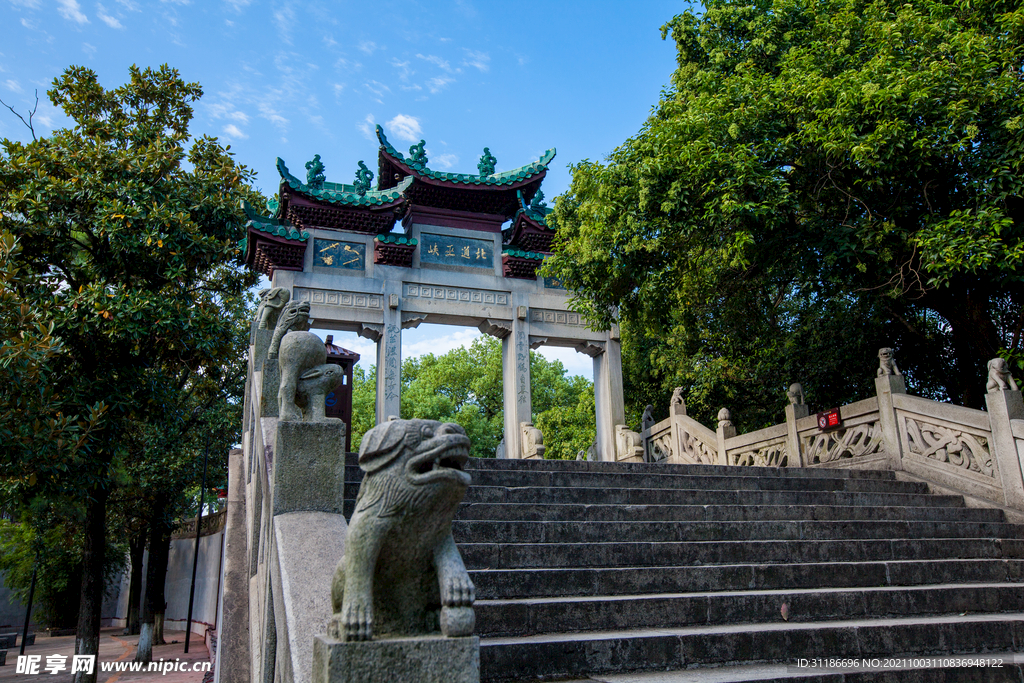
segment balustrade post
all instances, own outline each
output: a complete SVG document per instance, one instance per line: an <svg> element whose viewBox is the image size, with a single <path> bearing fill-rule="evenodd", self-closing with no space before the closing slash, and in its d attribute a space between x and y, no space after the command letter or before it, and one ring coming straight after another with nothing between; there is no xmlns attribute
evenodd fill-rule
<svg viewBox="0 0 1024 683"><path fill-rule="evenodd" d="M882 432L882 441L889 457L889 468L896 471L902 470L902 448L897 419L892 396L896 394L906 394L906 388L903 376L896 365L891 348L881 348L879 352L880 365L875 380L879 414L879 427Z"/></svg>
<svg viewBox="0 0 1024 683"><path fill-rule="evenodd" d="M993 458L998 464L1005 504L1016 509L1024 510L1024 473L1019 450L1024 444L1016 440L1013 434L1011 420L1024 420L1024 401L1021 394L1009 373L1007 363L1002 359L994 359L988 363L989 375L986 397L986 402L992 437L990 443Z"/></svg>
<svg viewBox="0 0 1024 683"><path fill-rule="evenodd" d="M723 465L729 465L728 461L725 440L732 437L737 436L737 431L732 422L730 411L723 407L718 414L717 436L718 454L718 464Z"/></svg>

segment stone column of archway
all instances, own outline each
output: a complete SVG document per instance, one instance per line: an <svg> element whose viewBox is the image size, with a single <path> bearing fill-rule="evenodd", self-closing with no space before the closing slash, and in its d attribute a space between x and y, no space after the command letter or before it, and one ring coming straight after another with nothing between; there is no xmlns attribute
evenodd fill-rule
<svg viewBox="0 0 1024 683"><path fill-rule="evenodd" d="M615 426L625 424L621 361L621 345L617 336L609 334L608 339L600 344L585 342L577 347L577 351L593 356L595 403L596 433L595 437L597 458L602 461L616 461Z"/></svg>
<svg viewBox="0 0 1024 683"><path fill-rule="evenodd" d="M375 423L379 424L388 420L390 416L400 417L402 324L401 319L399 285L388 280L384 297L384 321L377 344L376 389Z"/></svg>
<svg viewBox="0 0 1024 683"><path fill-rule="evenodd" d="M502 340L504 445L505 457L517 459L526 457L522 427L523 423L532 423L529 327L526 306L514 305L515 314L512 320L485 320L478 325L481 331ZM517 303L513 297L513 304Z"/></svg>

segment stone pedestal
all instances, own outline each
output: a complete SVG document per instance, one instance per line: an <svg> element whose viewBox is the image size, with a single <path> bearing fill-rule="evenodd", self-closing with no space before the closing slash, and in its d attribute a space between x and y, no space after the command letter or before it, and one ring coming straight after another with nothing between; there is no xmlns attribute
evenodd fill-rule
<svg viewBox="0 0 1024 683"><path fill-rule="evenodd" d="M394 683L398 682L433 683L479 683L479 637L451 638L428 636L360 642L341 642L323 635L315 637L313 649L313 672L312 683Z"/></svg>
<svg viewBox="0 0 1024 683"><path fill-rule="evenodd" d="M344 478L346 425L342 420L330 418L319 422L279 421L274 438L273 467L273 515L301 511L316 511L342 514Z"/></svg>
<svg viewBox="0 0 1024 683"><path fill-rule="evenodd" d="M267 355L270 343L272 339L273 333L273 329L255 329L253 336L253 343L250 349L252 367L253 371L261 371L267 359Z"/></svg>

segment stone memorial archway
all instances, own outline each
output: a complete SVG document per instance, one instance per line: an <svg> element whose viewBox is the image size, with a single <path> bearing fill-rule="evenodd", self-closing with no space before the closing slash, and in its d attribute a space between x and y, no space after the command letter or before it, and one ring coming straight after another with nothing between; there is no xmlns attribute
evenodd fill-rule
<svg viewBox="0 0 1024 683"><path fill-rule="evenodd" d="M393 148L378 125L379 152L376 189L370 189L374 174L361 161L353 185L327 182L319 156L306 164L306 182L297 179L279 158L280 200L268 202L268 217L247 206L249 220L245 251L246 264L270 277L273 286L290 290L292 300L309 302L316 327L357 333L377 342L376 422L400 415L402 332L424 322L471 326L502 340L504 383L504 439L506 458L539 457L539 432L532 426L529 351L543 345L569 347L593 357L596 413L596 458L616 461L624 423L620 344L616 325L609 331L591 331L579 314L567 309L567 293L558 283L535 274L554 238L540 188L555 149L527 166L496 174L494 157L485 149L476 175L445 173L430 169L422 140L405 155ZM397 220L404 231L392 232Z"/></svg>

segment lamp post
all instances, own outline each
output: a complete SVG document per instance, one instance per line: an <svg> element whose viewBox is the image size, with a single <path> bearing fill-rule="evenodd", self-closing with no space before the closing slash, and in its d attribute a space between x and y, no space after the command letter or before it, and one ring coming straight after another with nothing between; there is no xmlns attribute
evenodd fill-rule
<svg viewBox="0 0 1024 683"><path fill-rule="evenodd" d="M207 471L207 464L210 441L210 437L208 432L204 453L202 482L199 494L199 506L196 524L196 532L189 602L187 615L185 641L184 644L184 653L188 653L190 639L194 597L201 530L201 525L203 513L205 487Z"/></svg>

